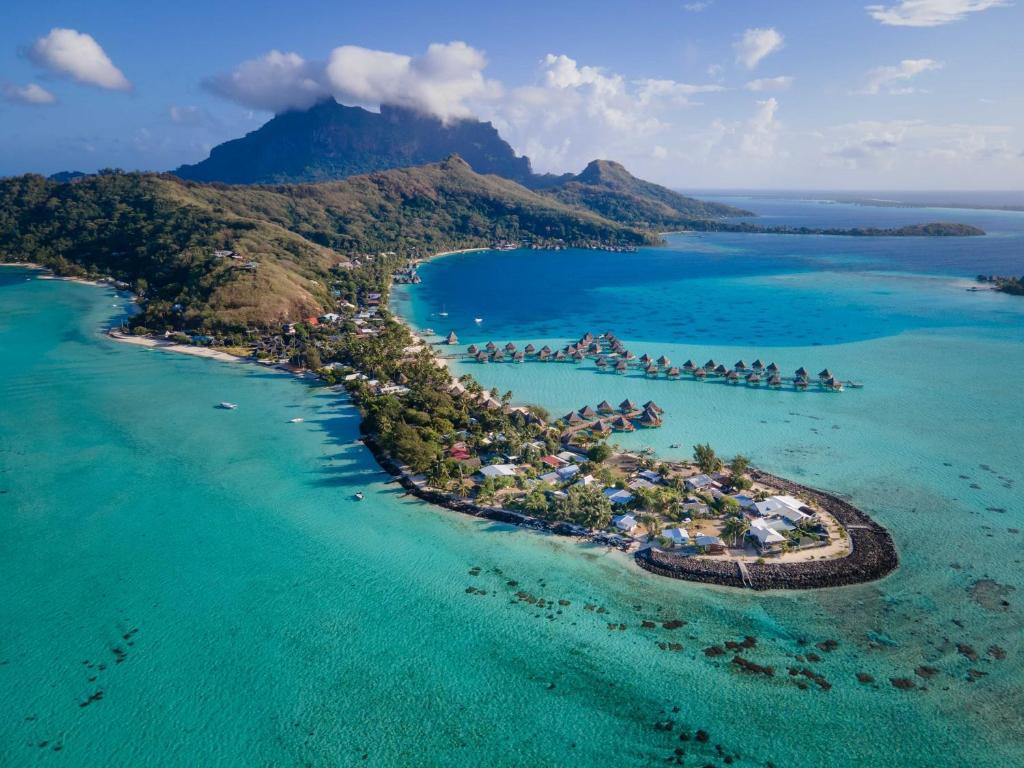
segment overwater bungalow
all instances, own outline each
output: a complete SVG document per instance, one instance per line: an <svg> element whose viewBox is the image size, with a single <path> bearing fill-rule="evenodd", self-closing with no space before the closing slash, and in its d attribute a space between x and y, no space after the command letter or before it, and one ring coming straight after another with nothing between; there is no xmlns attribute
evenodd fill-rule
<svg viewBox="0 0 1024 768"><path fill-rule="evenodd" d="M620 354L622 358L628 362L636 359L636 355L628 350L624 350Z"/></svg>
<svg viewBox="0 0 1024 768"><path fill-rule="evenodd" d="M623 416L620 416L613 420L611 427L615 431L624 431L628 432L635 431L635 428L631 422Z"/></svg>
<svg viewBox="0 0 1024 768"><path fill-rule="evenodd" d="M471 356L475 356L478 352L478 348L475 344L471 344L467 349L467 354Z"/></svg>
<svg viewBox="0 0 1024 768"><path fill-rule="evenodd" d="M715 367L713 371L716 375L723 376L727 376L728 370L723 364L719 364L719 365Z"/></svg>
<svg viewBox="0 0 1024 768"><path fill-rule="evenodd" d="M537 356L538 360L543 361L548 360L551 354L549 349L545 347L541 349Z"/></svg>
<svg viewBox="0 0 1024 768"><path fill-rule="evenodd" d="M553 359L557 361L564 361L567 357L565 351L559 350L553 355Z"/></svg>
<svg viewBox="0 0 1024 768"><path fill-rule="evenodd" d="M597 411L601 414L611 414L615 412L615 409L606 399L597 405Z"/></svg>
<svg viewBox="0 0 1024 768"><path fill-rule="evenodd" d="M632 400L626 399L619 404L619 410L625 414L634 412L638 410L637 406Z"/></svg>
<svg viewBox="0 0 1024 768"><path fill-rule="evenodd" d="M803 390L807 389L808 385L808 380L802 377L798 377L794 379L794 386L799 389Z"/></svg>
<svg viewBox="0 0 1024 768"><path fill-rule="evenodd" d="M691 373L696 370L698 366L692 359L688 359L682 366L684 371Z"/></svg>
<svg viewBox="0 0 1024 768"><path fill-rule="evenodd" d="M584 354L578 350L572 354L571 357L573 361L578 363L583 361L585 358Z"/></svg>
<svg viewBox="0 0 1024 768"><path fill-rule="evenodd" d="M492 358L494 362L503 362L505 358L504 353L500 349L493 351Z"/></svg>
<svg viewBox="0 0 1024 768"><path fill-rule="evenodd" d="M782 381L781 377L777 374L771 376L769 380L769 386L778 388L782 386Z"/></svg>
<svg viewBox="0 0 1024 768"><path fill-rule="evenodd" d="M598 354L602 352L602 348L600 344L596 342L592 342L588 347L588 352L591 354Z"/></svg>
<svg viewBox="0 0 1024 768"><path fill-rule="evenodd" d="M494 352L497 348L497 345L492 341L488 341L485 346L485 349L490 352Z"/></svg>
<svg viewBox="0 0 1024 768"><path fill-rule="evenodd" d="M677 367L670 367L667 372L667 376L670 378L678 378L680 375L680 369Z"/></svg>
<svg viewBox="0 0 1024 768"><path fill-rule="evenodd" d="M603 356L597 358L595 364L599 368L604 370L607 366L607 362Z"/></svg>
<svg viewBox="0 0 1024 768"><path fill-rule="evenodd" d="M740 375L737 371L733 370L728 373L726 377L727 381L731 383L738 383L740 379Z"/></svg>
<svg viewBox="0 0 1024 768"><path fill-rule="evenodd" d="M794 375L796 379L803 379L805 380L809 378L809 372L802 366L795 371Z"/></svg>
<svg viewBox="0 0 1024 768"><path fill-rule="evenodd" d="M589 420L595 419L598 415L596 411L590 406L586 405L578 411L579 415L583 418Z"/></svg>
<svg viewBox="0 0 1024 768"><path fill-rule="evenodd" d="M834 378L832 373L827 367L821 371L818 375L819 380L823 381Z"/></svg>
<svg viewBox="0 0 1024 768"><path fill-rule="evenodd" d="M445 337L445 343L448 345L458 345L458 338L454 331L452 331Z"/></svg>
<svg viewBox="0 0 1024 768"><path fill-rule="evenodd" d="M669 366L671 362L670 359L663 355L656 360L657 365L664 368Z"/></svg>
<svg viewBox="0 0 1024 768"><path fill-rule="evenodd" d="M655 364L651 363L645 369L645 374L649 376L657 376L659 372L659 368Z"/></svg>
<svg viewBox="0 0 1024 768"><path fill-rule="evenodd" d="M584 420L580 417L578 413L574 411L572 411L562 416L561 420L568 425L572 426L582 424Z"/></svg>
<svg viewBox="0 0 1024 768"><path fill-rule="evenodd" d="M829 377L822 382L822 384L828 391L840 392L843 390L843 386L841 382L833 377Z"/></svg>
<svg viewBox="0 0 1024 768"><path fill-rule="evenodd" d="M718 368L718 363L714 359L710 359L704 364L703 368L707 371L714 371L717 366Z"/></svg>
<svg viewBox="0 0 1024 768"><path fill-rule="evenodd" d="M519 363L524 362L525 358L524 352L520 351L516 351L513 356L513 361Z"/></svg>
<svg viewBox="0 0 1024 768"><path fill-rule="evenodd" d="M549 355L553 352L549 345L545 345L545 346L541 348L540 352Z"/></svg>
<svg viewBox="0 0 1024 768"><path fill-rule="evenodd" d="M535 346L531 343L529 343L525 346L524 351L526 355L531 355L535 354L536 350Z"/></svg>
<svg viewBox="0 0 1024 768"><path fill-rule="evenodd" d="M774 375L779 374L780 370L778 366L773 362L772 362L767 365L766 369L765 369L767 373Z"/></svg>
<svg viewBox="0 0 1024 768"><path fill-rule="evenodd" d="M515 352L517 348L515 344L509 341L504 348L506 353L511 354Z"/></svg>
<svg viewBox="0 0 1024 768"><path fill-rule="evenodd" d="M746 380L749 385L756 386L760 385L761 381L761 377L756 373L750 373L746 378Z"/></svg>
<svg viewBox="0 0 1024 768"><path fill-rule="evenodd" d="M485 351L481 350L476 355L476 360L481 363L488 363L489 357Z"/></svg>
<svg viewBox="0 0 1024 768"><path fill-rule="evenodd" d="M645 353L640 357L638 361L640 365L646 367L652 363L652 359L649 355Z"/></svg>
<svg viewBox="0 0 1024 768"><path fill-rule="evenodd" d="M702 367L701 367L694 370L693 374L695 378L702 379L706 378L708 372Z"/></svg>
<svg viewBox="0 0 1024 768"><path fill-rule="evenodd" d="M747 371L748 367L744 360L741 359L735 363L734 368L737 372L742 372Z"/></svg>
<svg viewBox="0 0 1024 768"><path fill-rule="evenodd" d="M590 426L590 432L595 435L599 435L604 436L610 434L612 431L611 427L603 420L599 420Z"/></svg>
<svg viewBox="0 0 1024 768"><path fill-rule="evenodd" d="M626 361L620 359L616 364L615 368L617 373L625 373L628 367Z"/></svg>
<svg viewBox="0 0 1024 768"><path fill-rule="evenodd" d="M645 410L639 421L640 425L647 428L656 427L660 427L662 422L660 416L656 413L650 410Z"/></svg>
<svg viewBox="0 0 1024 768"><path fill-rule="evenodd" d="M652 412L659 415L664 413L664 410L659 406L653 400L649 400L644 404L643 408Z"/></svg>
<svg viewBox="0 0 1024 768"><path fill-rule="evenodd" d="M582 344L588 344L594 340L594 335L590 332L586 332L581 339Z"/></svg>
<svg viewBox="0 0 1024 768"><path fill-rule="evenodd" d="M751 365L752 370L759 373L763 372L765 367L763 363L760 359L756 359Z"/></svg>

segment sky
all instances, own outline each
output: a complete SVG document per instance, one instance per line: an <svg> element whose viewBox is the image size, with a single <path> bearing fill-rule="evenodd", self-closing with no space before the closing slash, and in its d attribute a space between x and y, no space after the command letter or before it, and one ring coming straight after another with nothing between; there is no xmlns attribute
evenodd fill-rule
<svg viewBox="0 0 1024 768"><path fill-rule="evenodd" d="M8 0L0 30L0 175L106 168L165 170L203 159L214 145L258 128L278 111L305 108L323 97L375 109L382 103L406 105L448 121L473 117L489 121L541 172L579 171L593 158L615 159L640 176L679 188L831 189L835 190L1024 189L1024 0L773 0L684 0L463 2L290 2L181 0L172 6L124 0L48 0L44 3Z"/></svg>

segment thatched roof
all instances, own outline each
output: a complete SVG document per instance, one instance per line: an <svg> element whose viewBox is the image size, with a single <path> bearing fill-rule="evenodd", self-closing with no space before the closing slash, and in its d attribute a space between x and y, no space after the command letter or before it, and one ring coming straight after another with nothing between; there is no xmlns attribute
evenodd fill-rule
<svg viewBox="0 0 1024 768"><path fill-rule="evenodd" d="M644 410L649 410L657 414L660 414L664 412L662 408L655 402L652 400L648 400L644 405Z"/></svg>
<svg viewBox="0 0 1024 768"><path fill-rule="evenodd" d="M606 434L611 431L611 427L603 420L599 420L593 424L590 428L592 432L602 434Z"/></svg>
<svg viewBox="0 0 1024 768"><path fill-rule="evenodd" d="M452 331L446 336L445 340L447 344L453 345L458 343L458 338L454 331Z"/></svg>
<svg viewBox="0 0 1024 768"><path fill-rule="evenodd" d="M695 370L698 366L692 359L688 359L683 365L683 369L687 371L691 371Z"/></svg>
<svg viewBox="0 0 1024 768"><path fill-rule="evenodd" d="M612 422L613 429L623 431L634 431L634 427L630 421L623 416L620 416Z"/></svg>
<svg viewBox="0 0 1024 768"><path fill-rule="evenodd" d="M477 353L476 357L477 361L484 363L488 362L488 354L482 350Z"/></svg>
<svg viewBox="0 0 1024 768"><path fill-rule="evenodd" d="M613 413L615 409L613 407L607 400L603 400L602 402L598 404L597 409L600 413L608 414Z"/></svg>
<svg viewBox="0 0 1024 768"><path fill-rule="evenodd" d="M828 379L833 378L832 372L827 368L826 368L819 372L818 377L822 379Z"/></svg>
<svg viewBox="0 0 1024 768"><path fill-rule="evenodd" d="M666 356L662 355L656 361L659 366L665 367L669 365L671 361Z"/></svg>
<svg viewBox="0 0 1024 768"><path fill-rule="evenodd" d="M603 368L607 366L607 362L604 357L598 357L594 364L598 367Z"/></svg>
<svg viewBox="0 0 1024 768"><path fill-rule="evenodd" d="M549 345L545 345L545 346L541 348L540 352L549 354L553 351L552 350Z"/></svg>
<svg viewBox="0 0 1024 768"><path fill-rule="evenodd" d="M583 422L583 420L577 412L571 411L563 416L562 419L564 422L570 425L574 425L579 424Z"/></svg>
<svg viewBox="0 0 1024 768"><path fill-rule="evenodd" d="M472 355L476 355L478 351L478 349L476 345L475 344L471 344L467 349L467 354Z"/></svg>
<svg viewBox="0 0 1024 768"><path fill-rule="evenodd" d="M506 352L515 352L517 348L515 344L511 342L508 342L504 347Z"/></svg>
<svg viewBox="0 0 1024 768"><path fill-rule="evenodd" d="M735 371L730 371L727 375L727 379L731 381L739 381L739 372Z"/></svg>
<svg viewBox="0 0 1024 768"><path fill-rule="evenodd" d="M769 382L771 386L781 386L782 380L780 376L776 374L772 376Z"/></svg>
<svg viewBox="0 0 1024 768"><path fill-rule="evenodd" d="M640 423L645 426L658 426L661 424L661 420L657 414L649 410L646 409L640 420Z"/></svg>
<svg viewBox="0 0 1024 768"><path fill-rule="evenodd" d="M571 356L574 362L582 362L585 358L584 354L580 351L576 350Z"/></svg>
<svg viewBox="0 0 1024 768"><path fill-rule="evenodd" d="M770 373L777 373L780 369L773 361L766 366L766 371Z"/></svg>
<svg viewBox="0 0 1024 768"><path fill-rule="evenodd" d="M751 384L758 384L762 381L759 375L755 373L751 373L746 378L747 382Z"/></svg>
<svg viewBox="0 0 1024 768"><path fill-rule="evenodd" d="M655 375L659 372L659 368L655 364L651 363L645 368L645 373L649 375Z"/></svg>
<svg viewBox="0 0 1024 768"><path fill-rule="evenodd" d="M593 419L597 417L597 413L591 406L587 405L582 408L578 412L580 416L586 419Z"/></svg>
<svg viewBox="0 0 1024 768"><path fill-rule="evenodd" d="M564 360L566 356L565 352L561 350L558 350L554 355L554 359L559 360Z"/></svg>
<svg viewBox="0 0 1024 768"><path fill-rule="evenodd" d="M645 353L639 358L639 362L644 365L646 365L651 362L652 358L646 353Z"/></svg>
<svg viewBox="0 0 1024 768"><path fill-rule="evenodd" d="M619 360L615 366L617 371L623 371L627 370L627 363L623 360Z"/></svg>
<svg viewBox="0 0 1024 768"><path fill-rule="evenodd" d="M740 371L745 371L748 367L744 360L741 359L736 362L734 366L735 370Z"/></svg>
<svg viewBox="0 0 1024 768"><path fill-rule="evenodd" d="M703 366L706 370L714 370L719 364L713 359L709 359Z"/></svg>
<svg viewBox="0 0 1024 768"><path fill-rule="evenodd" d="M525 354L521 351L514 352L513 359L517 362L522 362L525 358Z"/></svg>
<svg viewBox="0 0 1024 768"><path fill-rule="evenodd" d="M533 354L536 350L535 346L531 343L529 343L525 346L524 350L526 354Z"/></svg>
<svg viewBox="0 0 1024 768"><path fill-rule="evenodd" d="M596 342L592 342L588 347L588 351L592 353L599 353L603 350L600 344Z"/></svg>
<svg viewBox="0 0 1024 768"><path fill-rule="evenodd" d="M714 372L719 375L726 375L728 371L724 364L720 364L714 368Z"/></svg>
<svg viewBox="0 0 1024 768"><path fill-rule="evenodd" d="M619 409L624 412L631 412L637 410L637 406L632 400L626 399L619 404Z"/></svg>
<svg viewBox="0 0 1024 768"><path fill-rule="evenodd" d="M795 376L798 378L807 378L809 375L808 371L802 366L795 371Z"/></svg>
<svg viewBox="0 0 1024 768"><path fill-rule="evenodd" d="M694 370L694 376L700 378L707 377L707 371L702 367Z"/></svg>
<svg viewBox="0 0 1024 768"><path fill-rule="evenodd" d="M759 358L752 363L751 368L754 370L759 371L764 369L764 364Z"/></svg>
<svg viewBox="0 0 1024 768"><path fill-rule="evenodd" d="M678 377L680 374L680 369L677 367L670 367L667 372L668 377Z"/></svg>
<svg viewBox="0 0 1024 768"><path fill-rule="evenodd" d="M542 360L546 360L550 355L550 350L542 349L538 354L538 359Z"/></svg>
<svg viewBox="0 0 1024 768"><path fill-rule="evenodd" d="M493 353L493 360L500 361L504 360L505 354L500 350L495 350Z"/></svg>
<svg viewBox="0 0 1024 768"><path fill-rule="evenodd" d="M488 341L485 346L485 348L489 351L494 351L497 347L497 345L492 341Z"/></svg>

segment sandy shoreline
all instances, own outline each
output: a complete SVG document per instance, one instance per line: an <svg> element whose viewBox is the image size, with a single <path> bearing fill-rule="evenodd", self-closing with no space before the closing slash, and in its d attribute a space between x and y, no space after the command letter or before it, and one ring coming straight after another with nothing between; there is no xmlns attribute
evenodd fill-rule
<svg viewBox="0 0 1024 768"><path fill-rule="evenodd" d="M107 337L115 341L145 347L152 348L226 362L256 362L250 357L239 357L210 348L193 346L155 339L148 337L132 336L111 328L107 333Z"/></svg>

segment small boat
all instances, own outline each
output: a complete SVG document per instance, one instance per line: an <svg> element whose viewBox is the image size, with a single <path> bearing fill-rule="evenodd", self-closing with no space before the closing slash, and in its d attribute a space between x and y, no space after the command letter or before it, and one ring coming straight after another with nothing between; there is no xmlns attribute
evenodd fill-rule
<svg viewBox="0 0 1024 768"><path fill-rule="evenodd" d="M445 306L443 306L441 311L438 314L439 317L448 317L448 313Z"/></svg>
<svg viewBox="0 0 1024 768"><path fill-rule="evenodd" d="M220 403L219 403L218 407L222 409L233 410L237 408L237 404L225 401Z"/></svg>
<svg viewBox="0 0 1024 768"><path fill-rule="evenodd" d="M364 496L363 492L359 491L354 494L354 499L360 501L364 499Z"/></svg>
<svg viewBox="0 0 1024 768"><path fill-rule="evenodd" d="M289 423L303 423L304 421L305 420L301 417L296 417L289 420Z"/></svg>
<svg viewBox="0 0 1024 768"><path fill-rule="evenodd" d="M480 324L483 322L483 318L477 317L473 319L476 324Z"/></svg>

